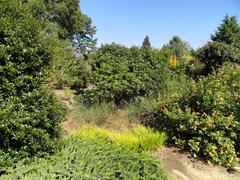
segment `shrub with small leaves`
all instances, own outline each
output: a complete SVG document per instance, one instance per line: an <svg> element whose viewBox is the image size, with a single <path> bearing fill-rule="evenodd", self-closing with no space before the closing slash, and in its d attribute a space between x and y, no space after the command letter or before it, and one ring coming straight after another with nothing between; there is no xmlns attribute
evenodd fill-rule
<svg viewBox="0 0 240 180"><path fill-rule="evenodd" d="M28 159L34 156L42 156L46 154L53 153L57 144L61 133L59 125L60 121L64 118L66 111L63 105L56 99L52 93L42 87L43 83L47 76L50 68L49 64L51 60L52 54L49 44L49 34L44 33L41 21L37 20L30 14L24 6L21 1L15 0L0 0L0 76L0 152L6 154L6 163L0 162L0 166L10 165L9 157L13 158L11 162L24 158Z"/></svg>
<svg viewBox="0 0 240 180"><path fill-rule="evenodd" d="M74 134L64 140L66 140L64 146L61 151L56 154L55 155L45 159L36 159L33 163L26 165L19 163L15 169L8 169L7 174L1 177L1 179L73 179L159 179L164 180L169 179L167 174L159 161L155 158L147 154L140 154L131 150L121 148L114 143L104 137L96 136L88 137L90 136L83 136L81 134Z"/></svg>
<svg viewBox="0 0 240 180"><path fill-rule="evenodd" d="M0 151L8 153L17 160L27 157L29 158L35 156L42 156L49 153L53 153L56 149L61 132L59 124L65 115L66 111L62 104L56 99L52 93L47 90L43 89L37 89L32 92L25 93L19 97L12 97L0 102Z"/></svg>
<svg viewBox="0 0 240 180"><path fill-rule="evenodd" d="M135 47L129 48L120 45L114 44L109 45L105 45L100 48L93 54L92 59L92 77L94 82L92 87L83 92L83 100L91 103L96 102L100 102L105 101L109 102L112 101L119 105L126 101L129 101L135 97L140 96L144 96L157 95L158 92L165 87L165 79L170 72L169 66L163 56L159 51L153 49L147 48L147 49Z"/></svg>
<svg viewBox="0 0 240 180"><path fill-rule="evenodd" d="M182 96L177 98L173 101L161 105L159 110L151 115L152 125L160 129L163 129L169 133L170 141L182 148L190 150L194 156L197 156L220 165L231 166L236 165L239 161L240 153L239 155L240 145L240 123L239 119L240 111L240 66L233 64L225 64L219 71L206 78L201 78L198 83L193 83L188 92Z"/></svg>

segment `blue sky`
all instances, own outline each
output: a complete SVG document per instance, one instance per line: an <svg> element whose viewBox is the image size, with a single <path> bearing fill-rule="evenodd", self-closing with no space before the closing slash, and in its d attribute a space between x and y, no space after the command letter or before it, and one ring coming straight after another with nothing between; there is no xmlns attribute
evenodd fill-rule
<svg viewBox="0 0 240 180"><path fill-rule="evenodd" d="M92 19L93 25L97 27L96 37L98 40L98 45L115 42L128 46L136 45L140 46L145 36L149 34L151 43L154 47L159 48L163 45L169 42L169 41L174 35L178 35L182 39L188 42L193 48L197 48L201 46L209 40L210 36L217 28L226 14L238 16L239 21L240 19L240 0L80 0L80 6L82 11Z"/></svg>

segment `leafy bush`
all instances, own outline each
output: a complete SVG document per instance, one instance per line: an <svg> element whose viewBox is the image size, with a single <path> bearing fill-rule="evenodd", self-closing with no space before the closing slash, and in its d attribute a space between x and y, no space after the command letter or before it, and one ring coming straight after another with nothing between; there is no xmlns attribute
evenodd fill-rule
<svg viewBox="0 0 240 180"><path fill-rule="evenodd" d="M91 69L89 63L81 57L74 57L73 50L71 43L67 41L59 40L55 37L53 37L51 42L53 49L53 58L51 62L51 71L49 79L48 77L49 84L55 88L59 88L68 87L72 89L77 89L86 88L89 83L90 83L91 79L90 75Z"/></svg>
<svg viewBox="0 0 240 180"><path fill-rule="evenodd" d="M92 57L92 70L94 85L91 89L88 89L84 92L83 97L84 101L91 102L114 101L118 105L125 101L132 99L137 96L152 95L156 95L164 86L164 79L170 72L168 66L165 62L164 58L157 50L149 49L145 49L134 47L129 49L125 47L114 44L109 45L105 45L98 49Z"/></svg>
<svg viewBox="0 0 240 180"><path fill-rule="evenodd" d="M61 103L58 102L52 93L42 88L43 83L48 74L49 65L52 55L49 44L49 35L43 34L42 23L34 18L31 14L27 13L27 11L20 1L16 0L0 0L0 76L0 148L0 152L6 154L6 163L10 157L15 161L26 157L26 161L33 156L42 156L46 154L54 152L60 133L59 123L63 118L65 114L65 110ZM4 164L8 165L9 163Z"/></svg>
<svg viewBox="0 0 240 180"><path fill-rule="evenodd" d="M90 106L89 106L82 104L77 104L74 109L74 111L75 119L76 119L83 122L88 123L99 125L103 124L109 116L111 112L112 108L111 106L105 103L100 103L102 104L94 104Z"/></svg>
<svg viewBox="0 0 240 180"><path fill-rule="evenodd" d="M167 175L163 169L159 161L148 155L144 154L139 154L130 150L123 149L110 141L102 137L89 138L88 136L81 136L81 134L76 134L66 139L65 147L58 153L48 159L39 159L29 165L19 164L16 169L9 170L7 175L1 177L1 179L43 179L41 178L50 179L97 179L101 178L106 179L168 179Z"/></svg>
<svg viewBox="0 0 240 180"><path fill-rule="evenodd" d="M174 101L160 105L160 108L157 113L153 113L151 118L152 120L152 125L162 130L167 131L172 142L184 149L190 150L194 156L198 155L200 157L218 164L229 166L236 164L239 160L240 141L239 137L240 131L240 123L239 119L240 111L240 67L233 64L226 64L218 72L213 74L207 78L200 79L198 83L194 83L188 93L185 94L181 97L176 98Z"/></svg>
<svg viewBox="0 0 240 180"><path fill-rule="evenodd" d="M197 56L200 60L202 62L205 64L205 67L202 73L206 75L207 74L220 67L225 62L231 62L240 63L240 53L239 49L234 46L226 44L222 42L211 42L200 48L197 52Z"/></svg>
<svg viewBox="0 0 240 180"><path fill-rule="evenodd" d="M0 60L0 96L6 97L18 95L24 92L31 91L39 86L46 77L49 67L49 63L51 59L51 52L49 47L49 43L47 39L41 32L42 28L40 22L33 18L30 14L26 13L26 10L19 1L13 0L7 1L1 0L0 13Z"/></svg>
<svg viewBox="0 0 240 180"><path fill-rule="evenodd" d="M89 126L83 126L79 131L77 134L82 137L86 137L91 139L95 139L99 137L104 138L110 140L117 145L126 149L133 150L137 152L145 152L157 150L158 148L162 147L166 139L166 137L164 133L160 133L148 128L146 128L142 126L138 126L131 130L125 130L121 132L112 132L106 129Z"/></svg>
<svg viewBox="0 0 240 180"><path fill-rule="evenodd" d="M48 153L53 153L58 143L58 139L61 133L59 125L60 121L64 118L66 111L63 106L49 91L42 89L37 89L32 92L25 93L21 96L8 98L3 101L0 101L0 133L0 151L8 153L17 160L21 158L26 157L41 156Z"/></svg>
<svg viewBox="0 0 240 180"><path fill-rule="evenodd" d="M164 89L160 90L157 96L153 97L138 97L134 98L131 102L127 103L126 104L124 108L128 117L132 119L141 119L145 116L144 115L152 112L158 109L159 104L161 104L164 102L172 100L176 96L174 95L179 95L186 91L187 90L189 85L190 85L190 81L186 76L186 75L179 73L175 74L172 74L170 77L170 75L166 78L165 87Z"/></svg>

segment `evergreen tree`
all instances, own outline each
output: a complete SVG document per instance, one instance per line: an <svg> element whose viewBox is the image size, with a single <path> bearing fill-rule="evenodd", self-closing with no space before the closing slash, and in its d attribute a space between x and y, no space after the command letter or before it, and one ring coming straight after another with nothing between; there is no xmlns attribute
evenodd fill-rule
<svg viewBox="0 0 240 180"><path fill-rule="evenodd" d="M22 0L22 2L27 2L26 4L31 13L36 17L45 22L48 26L48 33L57 32L59 38L64 40L68 39L72 41L77 50L82 54L87 54L88 51L93 49L96 43L96 39L94 39L94 35L96 32L96 28L92 26L91 19L86 15L81 12L79 4L79 0L60 0L56 1L52 0Z"/></svg>
<svg viewBox="0 0 240 180"><path fill-rule="evenodd" d="M146 36L144 39L142 44L142 48L147 49L151 48L151 45L149 36Z"/></svg>
<svg viewBox="0 0 240 180"><path fill-rule="evenodd" d="M232 45L238 45L236 46L240 47L240 26L239 28L237 17L235 16L229 17L227 14L224 19L222 24L218 27L218 29L212 36L211 34L211 39L214 41L221 42Z"/></svg>
<svg viewBox="0 0 240 180"><path fill-rule="evenodd" d="M181 40L178 36L174 36L169 42L169 44L170 48L174 51L174 55L175 54L177 59L181 61L183 61L183 60L187 58L185 57L189 54L190 54L191 49L189 45L185 42Z"/></svg>

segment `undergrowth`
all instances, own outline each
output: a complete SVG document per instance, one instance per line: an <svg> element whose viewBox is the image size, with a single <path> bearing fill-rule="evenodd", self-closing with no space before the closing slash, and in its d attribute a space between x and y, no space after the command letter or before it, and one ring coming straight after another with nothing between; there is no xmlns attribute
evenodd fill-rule
<svg viewBox="0 0 240 180"><path fill-rule="evenodd" d="M104 103L98 104L94 104L90 106L80 103L79 105L78 103L74 109L74 112L75 118L79 121L92 124L100 125L105 123L107 118L108 118L112 110L112 109L109 104Z"/></svg>
<svg viewBox="0 0 240 180"><path fill-rule="evenodd" d="M128 149L119 147L109 139L102 136L85 136L84 133L78 133L68 137L62 150L54 156L53 156L48 159L38 159L34 162L28 165L20 164L17 165L16 169L8 170L8 175L2 176L2 180L9 179L26 179L24 180L33 179L95 179L140 179L168 179L167 175L163 169L159 161L148 155L144 154L140 154Z"/></svg>
<svg viewBox="0 0 240 180"><path fill-rule="evenodd" d="M166 139L166 135L164 133L156 132L154 130L138 125L140 126L138 126L131 130L127 129L121 132L116 132L110 131L106 129L96 127L88 126L83 126L79 131L77 134L82 137L85 137L91 139L95 139L99 137L101 138L105 138L111 141L121 147L138 152L145 152L157 150L158 148L162 147Z"/></svg>

